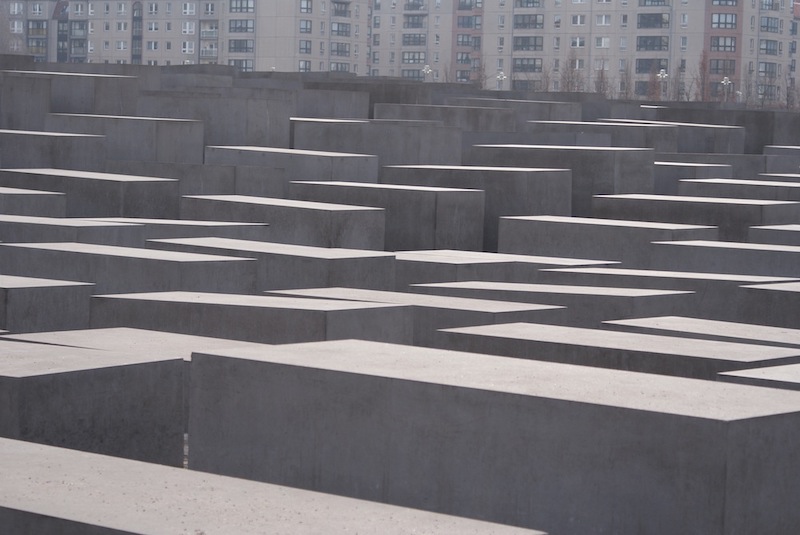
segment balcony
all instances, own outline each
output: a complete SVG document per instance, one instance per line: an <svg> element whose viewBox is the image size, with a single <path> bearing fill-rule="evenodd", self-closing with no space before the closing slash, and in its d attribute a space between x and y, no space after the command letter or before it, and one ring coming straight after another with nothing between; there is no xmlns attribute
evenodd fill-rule
<svg viewBox="0 0 800 535"><path fill-rule="evenodd" d="M206 29L200 31L200 38L203 39L218 39L219 30L217 29Z"/></svg>
<svg viewBox="0 0 800 535"><path fill-rule="evenodd" d="M200 57L203 59L213 58L217 58L218 56L218 49L214 48L206 48L204 49L200 49Z"/></svg>

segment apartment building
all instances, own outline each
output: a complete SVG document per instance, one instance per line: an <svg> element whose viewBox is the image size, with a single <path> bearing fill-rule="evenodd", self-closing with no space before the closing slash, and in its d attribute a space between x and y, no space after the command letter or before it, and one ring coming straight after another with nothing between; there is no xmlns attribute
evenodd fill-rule
<svg viewBox="0 0 800 535"><path fill-rule="evenodd" d="M342 71L367 75L370 17L368 0L307 0L143 1L120 0L114 1L5 1L9 24L7 51L33 54L38 61L123 63L161 65L216 63L232 65L244 71Z"/></svg>

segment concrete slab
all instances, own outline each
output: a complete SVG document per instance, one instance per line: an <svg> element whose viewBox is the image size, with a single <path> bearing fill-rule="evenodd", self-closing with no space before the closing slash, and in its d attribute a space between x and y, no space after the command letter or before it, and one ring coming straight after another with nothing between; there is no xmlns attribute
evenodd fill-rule
<svg viewBox="0 0 800 535"><path fill-rule="evenodd" d="M193 407L190 435L193 441L190 468L220 473L525 526L534 524L553 533L635 533L642 530L656 535L699 530L705 533L725 531L791 533L800 520L794 504L798 497L796 435L800 434L799 393L612 370L354 341L276 347L268 352L235 352L193 356Z"/></svg>
<svg viewBox="0 0 800 535"><path fill-rule="evenodd" d="M755 243L781 245L800 246L800 224L790 224L786 225L777 225L759 226L751 227L748 233L749 240Z"/></svg>
<svg viewBox="0 0 800 535"><path fill-rule="evenodd" d="M537 284L509 282L471 281L415 284L410 287L411 291L430 294L479 299L484 299L566 306L569 313L563 316L553 316L554 324L564 320L566 325L579 326L595 326L605 319L638 317L648 315L645 311L660 310L662 314L672 313L677 314L690 308L694 304L693 292L665 290L548 284Z"/></svg>
<svg viewBox="0 0 800 535"><path fill-rule="evenodd" d="M555 215L571 215L571 171L566 169L428 165L384 166L379 173L381 183L433 186L437 187L478 189L485 191L484 226L484 237L483 250L488 251L497 251L498 222L501 216L550 214Z"/></svg>
<svg viewBox="0 0 800 535"><path fill-rule="evenodd" d="M747 231L750 226L791 223L800 219L800 202L692 196L655 195L643 194L625 194L623 195L596 195L592 200L593 212L596 217L615 219L627 219L718 226L720 239L732 241L747 241Z"/></svg>
<svg viewBox="0 0 800 535"><path fill-rule="evenodd" d="M679 183L681 179L718 178L729 178L733 176L732 165L689 162L671 161L654 161L654 182L655 184L654 193L661 194L675 195L679 194Z"/></svg>
<svg viewBox="0 0 800 535"><path fill-rule="evenodd" d="M0 242L52 242L63 241L125 246L144 246L144 227L137 224L106 221L96 221L84 219L28 216L18 215L6 215L0 212Z"/></svg>
<svg viewBox="0 0 800 535"><path fill-rule="evenodd" d="M287 343L352 338L411 344L413 333L411 310L407 307L372 303L319 299L311 299L258 295L239 295L219 293L184 292L154 292L95 296L92 301L91 324L94 328L123 326L262 343Z"/></svg>
<svg viewBox="0 0 800 535"><path fill-rule="evenodd" d="M749 285L741 287L746 293L748 301L751 305L746 311L742 311L742 316L749 322L759 324L795 328L800 328L800 314L798 314L798 300L800 296L800 282L777 283L756 285Z"/></svg>
<svg viewBox="0 0 800 535"><path fill-rule="evenodd" d="M800 390L800 364L778 366L748 370L741 370L733 372L726 372L718 374L718 380L724 382L741 384L772 388L777 388L796 391Z"/></svg>
<svg viewBox="0 0 800 535"><path fill-rule="evenodd" d="M719 235L717 227L614 219L544 216L500 217L498 250L503 253L530 254L561 257L577 255L634 263L640 266L643 261L641 257L648 257L652 241L666 241L688 239L716 240Z"/></svg>
<svg viewBox="0 0 800 535"><path fill-rule="evenodd" d="M396 290L401 291L408 291L409 285L418 283L475 280L524 281L533 279L540 268L551 267L605 265L617 263L612 261L593 260L480 252L447 250L419 251L400 252L396 254Z"/></svg>
<svg viewBox="0 0 800 535"><path fill-rule="evenodd" d="M520 358L617 369L646 373L715 380L718 372L795 363L800 362L800 348L791 348L649 334L603 329L593 329L565 326L527 323L511 323L448 329L441 331L449 349L478 352Z"/></svg>
<svg viewBox="0 0 800 535"><path fill-rule="evenodd" d="M504 165L518 167L547 167L572 169L572 215L581 216L592 216L592 196L600 194L649 193L654 191L653 172L653 157L654 153L653 149L610 147L547 145L477 145L464 155L464 163L471 165L493 166Z"/></svg>
<svg viewBox="0 0 800 535"><path fill-rule="evenodd" d="M358 206L236 195L214 195L210 196L184 196L181 201L181 217L188 219L266 223L270 225L270 241L321 247L384 250L385 216L383 209Z"/></svg>
<svg viewBox="0 0 800 535"><path fill-rule="evenodd" d="M159 240L149 240L148 248L208 254L217 254L253 258L258 262L258 286L259 290L329 286L340 286L381 290L393 289L395 285L395 258L393 254L366 250L327 248L221 238L194 238Z"/></svg>
<svg viewBox="0 0 800 535"><path fill-rule="evenodd" d="M107 351L4 340L0 340L0 393L5 401L0 408L0 436L180 467L183 462L183 360L146 353L128 353L118 350Z"/></svg>
<svg viewBox="0 0 800 535"><path fill-rule="evenodd" d="M4 187L0 186L0 214L51 217L65 217L67 210L67 199L65 194L60 192Z"/></svg>
<svg viewBox="0 0 800 535"><path fill-rule="evenodd" d="M445 98L445 103L452 105L459 105L502 108L513 110L516 118L518 129L528 121L535 120L554 120L577 121L581 120L581 104L577 102L537 100L514 99L460 96L449 96Z"/></svg>
<svg viewBox="0 0 800 535"><path fill-rule="evenodd" d="M726 273L785 277L794 278L798 277L798 260L800 253L800 246L790 246L752 243L694 240L690 241L655 242L650 261L650 266L658 266L662 269L717 273Z"/></svg>
<svg viewBox="0 0 800 535"><path fill-rule="evenodd" d="M480 190L385 184L365 184L354 182L332 181L323 182L303 181L292 181L289 185L288 197L296 200L364 206L382 208L385 212L385 229L384 248L389 251L431 249L482 250L484 239L483 230L485 193Z"/></svg>
<svg viewBox="0 0 800 535"><path fill-rule="evenodd" d="M231 165L192 164L113 160L107 160L105 168L106 172L121 174L137 174L141 175L175 179L179 180L180 195L237 194L237 169L249 170L247 166L238 167Z"/></svg>
<svg viewBox="0 0 800 535"><path fill-rule="evenodd" d="M109 535L123 533L217 533L234 532L241 535L254 535L266 533L349 533L355 530L364 533L399 534L408 532L409 526L429 534L544 534L536 531L297 489L115 458L4 439L0 439L0 467L4 475L0 488L0 522L15 533L76 535L80 534Z"/></svg>
<svg viewBox="0 0 800 535"><path fill-rule="evenodd" d="M781 181L730 179L721 179L691 179L681 180L678 189L679 195L735 198L764 199L783 201L800 201L800 183Z"/></svg>
<svg viewBox="0 0 800 535"><path fill-rule="evenodd" d="M678 127L673 125L653 124L631 124L597 121L528 121L525 130L533 142L543 144L547 143L560 144L591 145L595 143L588 140L603 139L608 142L602 144L606 146L651 148L657 151L666 152L677 152L678 140ZM566 139L570 135L575 143L562 143L559 139Z"/></svg>
<svg viewBox="0 0 800 535"><path fill-rule="evenodd" d="M546 317L563 317L565 311L562 307L545 305L525 304L478 299L457 298L444 296L370 290L344 287L330 287L275 291L270 293L281 295L372 302L412 306L414 325L414 334L413 345L420 346L437 347L436 338L438 329L453 327L522 321L534 322Z"/></svg>
<svg viewBox="0 0 800 535"><path fill-rule="evenodd" d="M0 129L0 166L7 168L57 167L72 169L102 169L105 161L105 137L96 135L22 130Z"/></svg>
<svg viewBox="0 0 800 535"><path fill-rule="evenodd" d="M72 217L111 217L115 216L176 218L178 214L179 184L177 180L129 175L122 175L65 169L39 168L37 169L0 169L0 183L4 186L64 192L67 198L66 215Z"/></svg>
<svg viewBox="0 0 800 535"><path fill-rule="evenodd" d="M676 126L678 130L678 152L724 153L741 154L745 152L745 139L746 131L744 127L718 124L706 124L690 122L657 121L615 118L611 118L606 121L628 124L642 124Z"/></svg>
<svg viewBox="0 0 800 535"><path fill-rule="evenodd" d="M256 262L251 259L100 245L69 242L58 243L0 244L0 271L12 275L61 279L95 283L97 293L136 291L192 290L201 291L225 291L251 293L256 289Z"/></svg>
<svg viewBox="0 0 800 535"><path fill-rule="evenodd" d="M94 285L69 281L0 275L0 328L12 332L25 332L75 328L87 328L89 324L89 301L94 289Z"/></svg>
<svg viewBox="0 0 800 535"><path fill-rule="evenodd" d="M133 224L142 226L145 240L160 239L202 237L213 237L250 240L269 240L269 225L262 223L252 223L217 221L178 219L126 218L94 218L89 221L108 222L122 224Z"/></svg>

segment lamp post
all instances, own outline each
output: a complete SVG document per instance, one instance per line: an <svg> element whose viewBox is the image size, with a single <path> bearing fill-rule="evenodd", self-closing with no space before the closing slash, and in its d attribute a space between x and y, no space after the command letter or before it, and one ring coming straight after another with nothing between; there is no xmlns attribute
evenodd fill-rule
<svg viewBox="0 0 800 535"><path fill-rule="evenodd" d="M659 80L661 85L661 92L662 100L666 95L666 82L669 75L668 74L665 69L662 68L656 76Z"/></svg>
<svg viewBox="0 0 800 535"><path fill-rule="evenodd" d="M728 78L730 77L725 76L720 83L723 87L723 94L724 102L727 102L728 98L728 94L731 86L733 82Z"/></svg>
<svg viewBox="0 0 800 535"><path fill-rule="evenodd" d="M431 65L425 64L422 69L423 76L423 80L426 81L428 76L432 71L432 70L430 66Z"/></svg>
<svg viewBox="0 0 800 535"><path fill-rule="evenodd" d="M502 91L503 87L503 82L507 77L503 71L502 70L497 73L496 77L497 81L497 89Z"/></svg>

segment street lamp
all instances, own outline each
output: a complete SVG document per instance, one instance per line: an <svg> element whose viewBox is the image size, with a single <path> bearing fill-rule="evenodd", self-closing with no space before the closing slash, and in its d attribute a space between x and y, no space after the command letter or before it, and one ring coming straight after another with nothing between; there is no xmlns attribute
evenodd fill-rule
<svg viewBox="0 0 800 535"><path fill-rule="evenodd" d="M659 80L661 84L661 93L663 99L666 95L666 82L669 75L667 74L666 70L662 68L656 76Z"/></svg>
<svg viewBox="0 0 800 535"><path fill-rule="evenodd" d="M497 73L496 77L497 81L497 89L502 91L503 87L503 82L507 77L504 72L501 70Z"/></svg>
<svg viewBox="0 0 800 535"><path fill-rule="evenodd" d="M728 98L729 89L733 82L728 78L730 77L725 76L720 83L723 87L724 98L724 102L727 102Z"/></svg>
<svg viewBox="0 0 800 535"><path fill-rule="evenodd" d="M427 77L432 71L430 65L426 64L425 64L421 72L422 72L424 77L424 81L428 80L427 79Z"/></svg>

